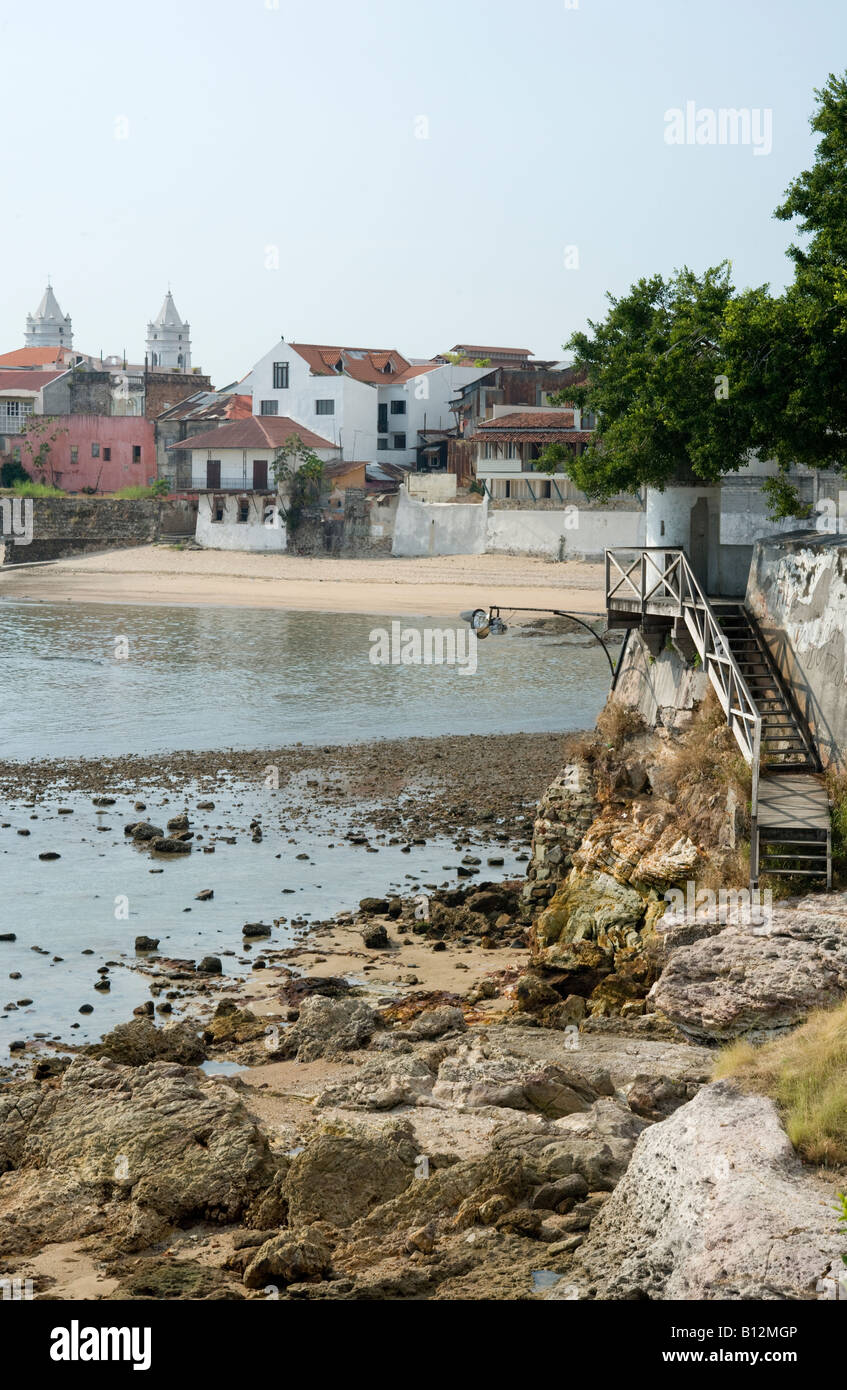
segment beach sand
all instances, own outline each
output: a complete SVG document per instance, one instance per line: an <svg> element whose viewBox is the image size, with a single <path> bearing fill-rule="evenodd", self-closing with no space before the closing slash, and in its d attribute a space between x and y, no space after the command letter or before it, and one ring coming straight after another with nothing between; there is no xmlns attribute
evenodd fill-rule
<svg viewBox="0 0 847 1390"><path fill-rule="evenodd" d="M0 569L0 599L58 602L221 606L396 615L453 616L464 609L498 604L505 610L515 607L561 608L583 615L604 614L604 573L602 564L575 562L555 563L539 557L502 555L453 556L417 559L383 558L348 559L180 549L162 544L74 557L36 566L8 566Z"/></svg>

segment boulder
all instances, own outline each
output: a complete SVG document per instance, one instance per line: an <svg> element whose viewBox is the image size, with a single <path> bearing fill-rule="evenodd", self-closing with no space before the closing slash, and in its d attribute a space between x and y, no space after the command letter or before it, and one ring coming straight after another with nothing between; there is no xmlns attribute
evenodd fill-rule
<svg viewBox="0 0 847 1390"><path fill-rule="evenodd" d="M797 1158L770 1098L744 1094L729 1082L709 1084L668 1119L645 1130L638 1141L630 1165L579 1250L564 1287L550 1291L550 1299L589 1297L611 1300L797 1300L818 1298L828 1272L839 1267L844 1244L833 1208L836 1183L824 1181Z"/></svg>
<svg viewBox="0 0 847 1390"><path fill-rule="evenodd" d="M246 1267L243 1278L246 1287L255 1289L278 1283L284 1285L295 1282L308 1282L322 1279L331 1271L331 1253L327 1244L313 1234L294 1235L288 1231L267 1240L257 1251Z"/></svg>
<svg viewBox="0 0 847 1390"><path fill-rule="evenodd" d="M104 1036L103 1041L89 1048L89 1055L106 1057L130 1067L141 1066L156 1060L176 1062L186 1066L196 1066L205 1059L206 1053L201 1039L190 1022L182 1021L160 1030L147 1016L141 1016L126 1023L120 1024Z"/></svg>
<svg viewBox="0 0 847 1390"><path fill-rule="evenodd" d="M406 1128L399 1128L377 1137L361 1134L321 1134L292 1160L284 1185L291 1226L297 1226L324 1219L337 1227L346 1227L367 1214L373 1207L398 1195L413 1181L417 1150Z"/></svg>
<svg viewBox="0 0 847 1390"><path fill-rule="evenodd" d="M258 1195L272 1182L277 1167L266 1140L231 1089L192 1070L167 1062L127 1068L105 1058L76 1057L61 1077L45 1085L39 1081L7 1085L0 1102L0 1167L6 1170L0 1189L0 1254L33 1250L48 1242L74 1241L100 1233L108 1237L109 1250L137 1250L166 1238L172 1225L197 1221L230 1222L240 1219Z"/></svg>
<svg viewBox="0 0 847 1390"><path fill-rule="evenodd" d="M836 918L826 921L826 909L803 900L798 904L774 906L770 930L732 928L674 951L647 1001L687 1034L698 1039L725 1040L751 1033L763 1035L801 1023L813 1009L831 1007L843 1001L847 992L847 934Z"/></svg>
<svg viewBox="0 0 847 1390"><path fill-rule="evenodd" d="M450 1031L466 1032L466 1025L462 1008L443 1005L436 1008L425 1010L410 1022L408 1030L415 1038L426 1039L435 1039Z"/></svg>
<svg viewBox="0 0 847 1390"><path fill-rule="evenodd" d="M363 925L361 932L363 943L368 949L383 949L389 947L389 939L386 927L381 923L369 922Z"/></svg>
<svg viewBox="0 0 847 1390"><path fill-rule="evenodd" d="M164 830L147 822L136 822L125 827L125 833L131 835L134 840L144 842L153 840L164 836Z"/></svg>
<svg viewBox="0 0 847 1390"><path fill-rule="evenodd" d="M297 1021L283 1036L279 1051L283 1057L293 1057L302 1062L313 1061L320 1057L336 1057L345 1052L366 1046L377 1027L376 1015L370 1007L358 998L331 998L315 995L303 1000Z"/></svg>

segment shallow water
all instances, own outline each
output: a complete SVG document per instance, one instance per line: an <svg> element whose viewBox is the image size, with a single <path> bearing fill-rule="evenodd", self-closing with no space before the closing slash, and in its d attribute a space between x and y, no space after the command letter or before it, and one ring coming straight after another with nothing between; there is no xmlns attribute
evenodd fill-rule
<svg viewBox="0 0 847 1390"><path fill-rule="evenodd" d="M0 718L5 756L11 760L261 747L478 732L568 731L592 725L607 693L609 674L603 652L572 639L528 638L516 631L478 644L475 675L447 666L375 665L368 659L375 629L392 627L390 618L203 608L0 603ZM80 1042L96 1039L149 996L147 978L134 970L136 935L159 936L163 955L199 960L204 953L221 955L225 973L245 975L262 946L246 951L240 934L243 923L286 917L266 945L283 948L299 939L303 921L326 919L368 895L455 883L462 853L446 838L415 846L409 854L374 833L378 856L343 839L344 811L314 815L310 828L288 828L283 795L261 785L229 783L214 791L215 812L192 812L195 848L189 856L154 860L122 834L125 823L139 819L129 795L100 811L88 795L60 791L31 806L24 797L0 805L0 933L15 932L15 942L0 942L0 1060L6 1060L10 1041L39 1034ZM161 826L178 810L210 795L165 786L145 796L146 818ZM475 841L483 862L480 879L495 879L521 872L514 851L503 851L503 867L486 868L486 847ZM264 840L254 845L248 826L253 815L263 820ZM109 963L110 992L94 990L99 968ZM424 630L427 622L404 619L402 629ZM195 901L198 891L215 890L209 902ZM61 855L52 862L38 860L44 850ZM215 854L201 852L214 839Z"/></svg>
<svg viewBox="0 0 847 1390"><path fill-rule="evenodd" d="M609 669L602 651L590 639L522 636L518 629L478 643L475 675L447 665L373 665L369 658L375 629L391 630L391 619L378 616L235 609L19 603L0 600L0 725L6 758L93 757L133 753L281 746L291 743L333 743L441 733L570 731L592 725L608 691ZM400 629L448 628L465 633L464 625L442 619L403 619Z"/></svg>

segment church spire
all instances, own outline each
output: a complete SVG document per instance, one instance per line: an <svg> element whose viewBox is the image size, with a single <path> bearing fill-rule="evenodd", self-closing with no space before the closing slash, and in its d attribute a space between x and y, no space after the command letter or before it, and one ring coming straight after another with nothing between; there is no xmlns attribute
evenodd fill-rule
<svg viewBox="0 0 847 1390"><path fill-rule="evenodd" d="M191 365L190 324L186 321L182 321L176 308L169 286L157 317L148 324L146 351L151 369L166 368L189 372Z"/></svg>
<svg viewBox="0 0 847 1390"><path fill-rule="evenodd" d="M72 326L70 316L63 315L48 277L47 286L35 313L27 316L25 335L25 346L30 347L51 345L72 347Z"/></svg>

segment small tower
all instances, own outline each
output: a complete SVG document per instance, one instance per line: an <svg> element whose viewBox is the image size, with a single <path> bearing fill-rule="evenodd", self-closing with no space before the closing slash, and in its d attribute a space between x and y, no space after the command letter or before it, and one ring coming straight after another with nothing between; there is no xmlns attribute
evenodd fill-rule
<svg viewBox="0 0 847 1390"><path fill-rule="evenodd" d="M25 335L25 347L57 346L72 347L72 329L70 316L63 316L49 280L47 287L35 313L27 315Z"/></svg>
<svg viewBox="0 0 847 1390"><path fill-rule="evenodd" d="M190 325L180 319L169 288L156 320L148 323L146 354L150 370L171 369L186 372L191 370Z"/></svg>

